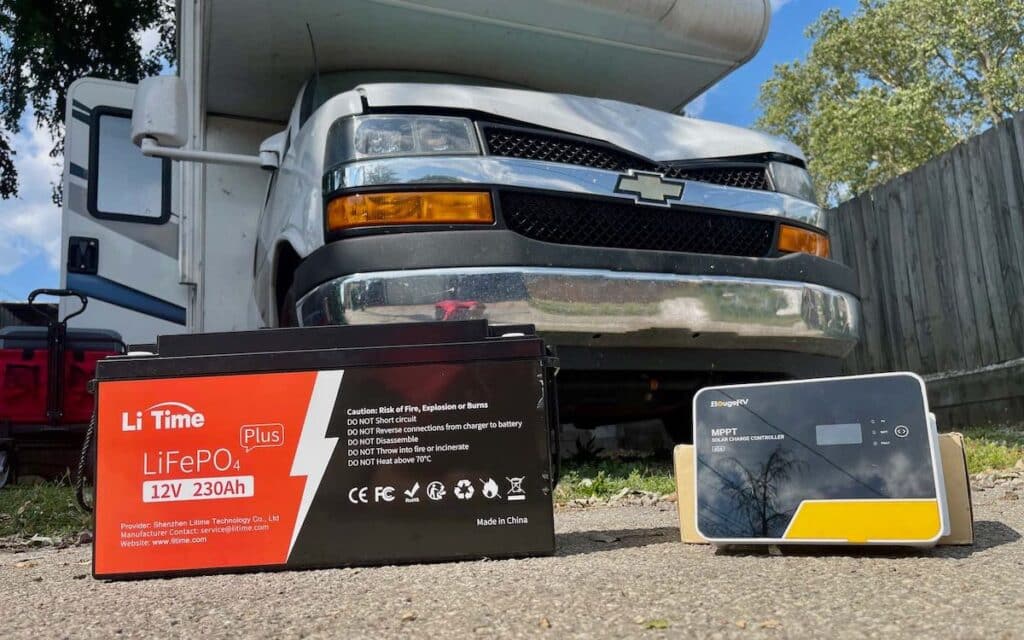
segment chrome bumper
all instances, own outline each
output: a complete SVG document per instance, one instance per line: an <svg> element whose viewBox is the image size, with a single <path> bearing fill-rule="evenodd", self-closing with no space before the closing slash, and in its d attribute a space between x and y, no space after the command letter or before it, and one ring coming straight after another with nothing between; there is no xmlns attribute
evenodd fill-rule
<svg viewBox="0 0 1024 640"><path fill-rule="evenodd" d="M762 279L552 268L496 267L492 268L453 268L391 271L356 274L327 281L303 296L297 304L297 317L304 326L331 324L375 324L475 318L486 318L493 324L533 324L552 345L782 350L836 357L846 356L860 338L860 302L853 294L807 283Z"/></svg>

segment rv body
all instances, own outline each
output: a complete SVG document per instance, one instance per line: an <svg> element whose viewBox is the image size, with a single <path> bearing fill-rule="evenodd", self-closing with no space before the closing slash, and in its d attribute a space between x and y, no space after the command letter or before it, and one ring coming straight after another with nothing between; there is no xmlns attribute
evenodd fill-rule
<svg viewBox="0 0 1024 640"><path fill-rule="evenodd" d="M287 325L396 323L486 317L493 323L534 324L560 357L564 417L583 423L686 411L690 392L707 383L834 374L861 332L853 271L828 257L822 210L814 200L801 151L790 143L759 133L678 114L686 104L758 51L771 16L767 0L615 3L607 0L532 0L514 3L426 0L269 1L199 0L178 7L179 69L173 80L141 87L86 77L73 85L68 102L62 284L92 297L88 314L74 320L81 326L114 328L130 343L151 343L157 334L240 330Z"/></svg>

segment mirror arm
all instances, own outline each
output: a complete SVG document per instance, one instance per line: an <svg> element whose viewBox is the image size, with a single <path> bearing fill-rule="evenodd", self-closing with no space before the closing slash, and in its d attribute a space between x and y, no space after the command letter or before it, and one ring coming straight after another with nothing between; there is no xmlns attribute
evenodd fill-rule
<svg viewBox="0 0 1024 640"><path fill-rule="evenodd" d="M140 149L145 156L168 158L174 160L219 164L263 167L267 166L260 156L207 151L201 151L187 150L161 146L154 138L147 137L140 140Z"/></svg>

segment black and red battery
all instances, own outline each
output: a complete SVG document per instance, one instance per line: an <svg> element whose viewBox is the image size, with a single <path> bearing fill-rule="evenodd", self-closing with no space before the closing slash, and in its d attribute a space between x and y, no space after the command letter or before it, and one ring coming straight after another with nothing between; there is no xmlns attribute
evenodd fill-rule
<svg viewBox="0 0 1024 640"><path fill-rule="evenodd" d="M94 400L88 385L95 375L96 363L105 357L125 353L125 346L117 332L100 329L67 329L67 321L85 311L88 301L86 297L73 291L61 289L37 289L29 294L29 305L37 305L36 298L42 296L77 298L82 307L59 321L37 307L33 306L46 321L46 326L7 327L0 330L0 487L13 480L16 473L53 478L75 468L84 435L93 412Z"/></svg>
<svg viewBox="0 0 1024 640"><path fill-rule="evenodd" d="M160 337L151 352L104 359L97 368L94 576L104 579L548 555L555 551L552 493L557 477L558 443L555 383L557 364L531 326L489 326L486 319L431 323L319 327Z"/></svg>

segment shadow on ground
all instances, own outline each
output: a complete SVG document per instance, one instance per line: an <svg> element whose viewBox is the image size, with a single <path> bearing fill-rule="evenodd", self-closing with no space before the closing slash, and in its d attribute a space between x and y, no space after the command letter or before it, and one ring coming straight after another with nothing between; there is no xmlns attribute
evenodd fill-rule
<svg viewBox="0 0 1024 640"><path fill-rule="evenodd" d="M679 529L675 527L659 527L661 528L586 531L556 534L556 556L570 556L628 548L670 543L681 544L679 536Z"/></svg>
<svg viewBox="0 0 1024 640"><path fill-rule="evenodd" d="M967 558L974 554L1021 540L1021 533L1002 522L996 521L975 521L974 526L975 539L973 546L958 546L940 547L934 550L935 554L945 557L960 558Z"/></svg>
<svg viewBox="0 0 1024 640"><path fill-rule="evenodd" d="M775 554L790 557L814 556L877 557L897 558L904 557L938 557L960 559L967 558L974 554L1021 540L1021 536L1017 531L1001 522L995 521L978 521L974 523L975 531L975 540L973 545L957 546L942 546L931 548L869 546L825 546L807 545L779 546L777 552L769 546L739 545L715 548L716 555L750 555L754 556Z"/></svg>

